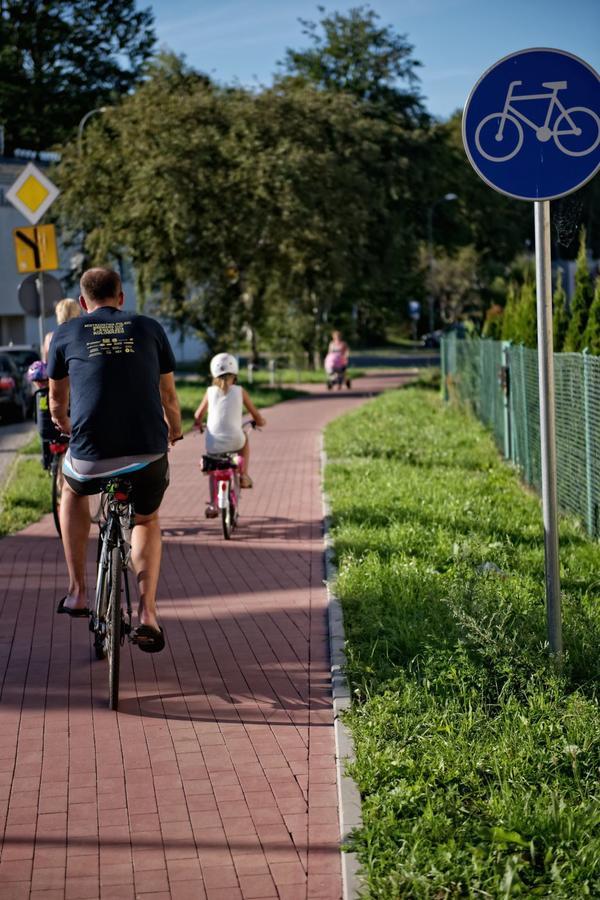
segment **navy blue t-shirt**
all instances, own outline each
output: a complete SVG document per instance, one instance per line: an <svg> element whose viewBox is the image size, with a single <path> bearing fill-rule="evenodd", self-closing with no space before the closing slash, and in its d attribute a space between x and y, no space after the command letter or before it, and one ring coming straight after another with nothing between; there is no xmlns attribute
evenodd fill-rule
<svg viewBox="0 0 600 900"><path fill-rule="evenodd" d="M48 376L56 381L69 376L72 431L70 446L73 458L83 460L97 460L123 456L165 453L168 448L168 429L164 418L159 390L160 376L175 370L175 359L167 337L161 325L155 319L107 306L61 324L55 332L49 349Z"/></svg>

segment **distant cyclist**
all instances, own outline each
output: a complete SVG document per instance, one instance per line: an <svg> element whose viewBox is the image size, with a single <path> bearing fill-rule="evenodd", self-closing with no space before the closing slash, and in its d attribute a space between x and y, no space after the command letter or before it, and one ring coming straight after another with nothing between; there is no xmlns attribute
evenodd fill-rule
<svg viewBox="0 0 600 900"><path fill-rule="evenodd" d="M160 566L161 540L158 512L168 481L167 447L182 437L181 417L174 379L175 359L162 325L151 318L122 310L124 299L119 274L107 268L93 268L82 274L80 303L85 315L66 322L56 330L49 349L50 407L53 420L61 431L72 436L64 465L65 484L60 509L63 542L69 575L69 590L59 603L57 612L80 618L88 615L85 573L87 545L90 527L88 495L100 493L103 478L122 475L131 483L135 517L132 539L132 560L140 590L139 625L132 634L133 640L146 652L162 651L165 640L156 616L156 596Z"/></svg>
<svg viewBox="0 0 600 900"><path fill-rule="evenodd" d="M26 379L35 386L35 417L42 448L41 461L44 469L50 469L52 457L50 444L61 442L61 434L52 421L49 408L49 389L47 369L46 363L41 360L36 360L28 367Z"/></svg>

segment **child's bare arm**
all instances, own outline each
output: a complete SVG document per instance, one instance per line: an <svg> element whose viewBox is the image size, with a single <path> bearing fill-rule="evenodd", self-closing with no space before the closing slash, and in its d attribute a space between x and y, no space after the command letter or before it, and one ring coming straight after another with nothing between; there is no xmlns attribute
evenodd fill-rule
<svg viewBox="0 0 600 900"><path fill-rule="evenodd" d="M194 418L196 426L199 427L202 423L202 421L206 414L208 407L208 395L209 394L205 393L204 397L194 414Z"/></svg>
<svg viewBox="0 0 600 900"><path fill-rule="evenodd" d="M259 427L263 427L266 425L266 421L254 405L251 400L245 389L242 390L243 398L243 402L244 406Z"/></svg>

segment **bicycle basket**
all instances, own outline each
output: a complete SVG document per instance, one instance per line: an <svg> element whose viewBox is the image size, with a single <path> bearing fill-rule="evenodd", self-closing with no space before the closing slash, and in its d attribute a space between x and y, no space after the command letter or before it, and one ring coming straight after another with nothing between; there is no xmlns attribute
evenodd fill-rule
<svg viewBox="0 0 600 900"><path fill-rule="evenodd" d="M237 468L237 464L231 456L226 454L220 455L203 455L201 459L201 470L204 472L209 472L221 470L228 468Z"/></svg>

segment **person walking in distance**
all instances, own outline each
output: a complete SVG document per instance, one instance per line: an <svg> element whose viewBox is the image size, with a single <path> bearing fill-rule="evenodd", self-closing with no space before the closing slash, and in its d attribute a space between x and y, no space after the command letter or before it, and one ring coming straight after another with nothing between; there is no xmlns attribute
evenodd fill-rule
<svg viewBox="0 0 600 900"><path fill-rule="evenodd" d="M60 431L72 437L64 462L65 483L60 511L62 536L69 577L69 589L58 605L57 612L78 618L88 616L85 564L90 525L88 496L99 493L106 477L126 477L131 485L136 519L132 534L132 561L140 590L139 624L132 634L133 641L145 652L157 652L164 648L164 637L157 619L156 598L161 556L161 537L158 512L169 478L167 447L182 438L181 416L174 380L175 359L164 330L155 319L122 310L124 298L119 275L109 268L93 268L82 274L80 304L85 314L58 326L50 343L48 363L51 417Z"/></svg>

